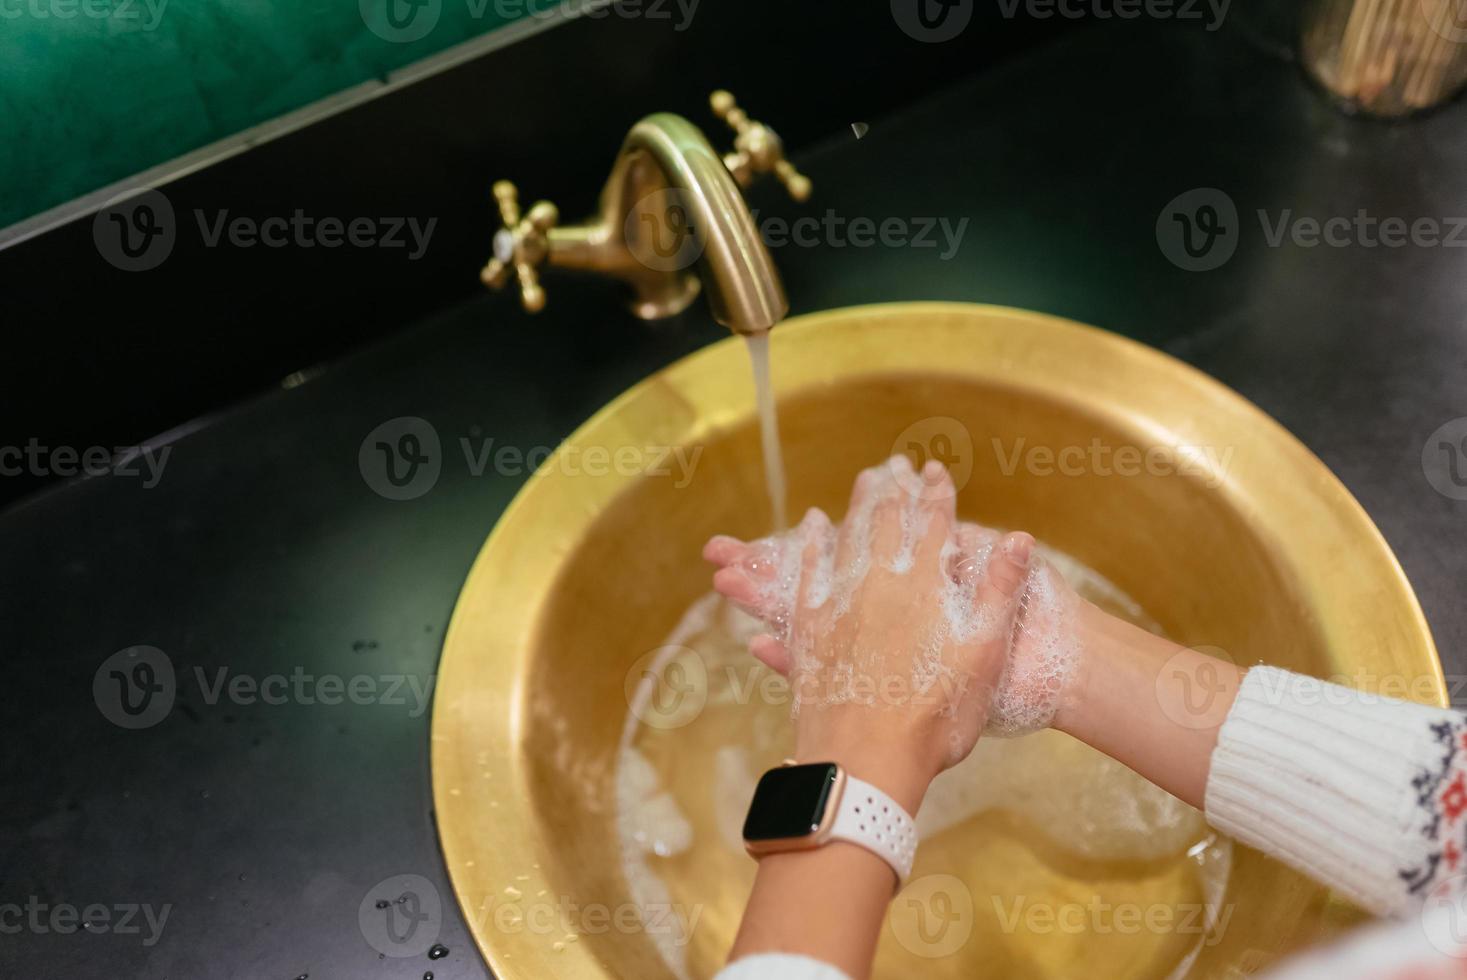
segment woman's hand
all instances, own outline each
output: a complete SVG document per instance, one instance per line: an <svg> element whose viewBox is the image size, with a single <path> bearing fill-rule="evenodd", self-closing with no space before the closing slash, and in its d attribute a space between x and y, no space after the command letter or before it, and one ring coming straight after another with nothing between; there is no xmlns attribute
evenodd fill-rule
<svg viewBox="0 0 1467 980"><path fill-rule="evenodd" d="M1075 711L1084 691L1083 668L1087 648L1086 635L1094 618L1106 615L1082 599L1052 564L1037 555L1031 561L1007 663L991 708L986 733L1003 737L1017 737L1053 726L1063 728L1067 716ZM964 521L957 526L955 537L960 556L958 567L961 575L968 566L982 568L1003 536L997 531Z"/></svg>
<svg viewBox="0 0 1467 980"><path fill-rule="evenodd" d="M918 476L903 455L858 476L845 520L837 528L816 508L791 533L749 544L722 536L709 542L704 556L721 566L714 579L716 589L772 627L750 644L755 657L789 678L793 696L797 758L802 761L835 761L888 791L913 813L933 776L968 756L988 720L991 701L1008 662L1030 576L1033 539L1023 532L985 538L960 532L954 515L955 491L944 467L930 462Z"/></svg>
<svg viewBox="0 0 1467 980"><path fill-rule="evenodd" d="M1176 666L1207 667L1235 692L1239 673L1104 613L1075 594L1054 568L1033 553L1034 539L955 522L953 485L942 466L930 463L919 476L901 456L861 474L840 527L815 509L790 533L749 543L718 536L705 547L705 557L721 566L713 581L720 592L771 627L750 643L755 657L789 678L794 696L797 758L803 762L833 761L884 790L915 814L934 775L968 755L983 729L1014 735L1053 725L1103 750L1192 804L1200 806L1216 729L1179 724L1168 709ZM893 876L885 862L857 846L837 842L828 847L764 857L731 958L772 951L800 953L836 965L854 978L868 975Z"/></svg>

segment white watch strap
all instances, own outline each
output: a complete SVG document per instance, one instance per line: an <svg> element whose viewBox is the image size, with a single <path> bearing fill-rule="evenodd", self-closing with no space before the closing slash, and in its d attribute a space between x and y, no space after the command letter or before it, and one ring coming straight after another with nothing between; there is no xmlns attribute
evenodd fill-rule
<svg viewBox="0 0 1467 980"><path fill-rule="evenodd" d="M901 883L905 883L910 875L918 842L914 820L898 803L878 788L848 774L838 810L828 839L850 842L872 851L887 861L896 872Z"/></svg>

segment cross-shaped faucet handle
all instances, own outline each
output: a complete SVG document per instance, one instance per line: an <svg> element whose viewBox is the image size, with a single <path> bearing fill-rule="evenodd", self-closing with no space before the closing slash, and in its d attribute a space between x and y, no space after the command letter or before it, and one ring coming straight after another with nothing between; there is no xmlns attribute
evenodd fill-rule
<svg viewBox="0 0 1467 980"><path fill-rule="evenodd" d="M798 202L805 202L812 193L812 183L786 159L781 139L771 128L750 118L746 112L738 106L734 96L728 91L720 90L711 94L710 103L715 114L729 125L735 132L734 151L724 157L724 164L741 186L747 188L758 174L772 172L784 185L791 197Z"/></svg>
<svg viewBox="0 0 1467 980"><path fill-rule="evenodd" d="M543 263L549 251L548 234L558 221L558 208L545 200L532 206L528 214L521 216L516 187L509 181L502 180L494 183L493 192L501 214L502 228L495 234L493 244L494 256L481 271L481 282L495 290L503 288L513 274L518 279L523 308L533 314L543 309L546 301L545 292L539 281L538 266Z"/></svg>

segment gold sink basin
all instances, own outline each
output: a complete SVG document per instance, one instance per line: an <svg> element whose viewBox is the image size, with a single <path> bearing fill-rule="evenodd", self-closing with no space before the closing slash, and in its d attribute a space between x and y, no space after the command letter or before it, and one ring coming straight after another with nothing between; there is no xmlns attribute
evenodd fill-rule
<svg viewBox="0 0 1467 980"><path fill-rule="evenodd" d="M455 893L483 955L501 979L711 976L730 945L754 866L714 829L719 763L704 749L705 729L672 721L656 744L676 750L665 773L691 836L669 852L636 857L657 870L655 887L631 878L618 800L622 742L638 684L684 613L710 586L699 548L712 533L761 536L770 526L747 353L733 337L682 360L626 392L579 429L529 481L489 538L464 585L445 643L433 721L433 781L438 825ZM1445 704L1441 667L1417 601L1383 538L1339 481L1286 431L1235 393L1166 355L1108 333L1032 312L958 304L906 304L831 311L788 321L771 336L793 515L814 504L840 515L855 472L900 450L939 455L956 473L960 516L1028 531L1108 579L1178 642L1220 648L1240 664L1267 662ZM956 844L939 839L919 854L914 893L894 902L877 961L876 976L1217 976L1251 970L1360 917L1327 892L1260 854L1234 846L1221 898L1229 914L1202 937L1146 919L1147 910L1186 904L1186 853L1161 861L1086 858L996 810ZM1021 751L1053 753L1027 768L1039 776L1073 771L1079 744L1049 732ZM684 675L684 690L705 697L714 679ZM1129 930L1113 912L1128 903L1141 913ZM681 447L690 477L660 447ZM903 908L933 917L902 924ZM744 715L723 713L734 731ZM667 956L669 927L679 951Z"/></svg>

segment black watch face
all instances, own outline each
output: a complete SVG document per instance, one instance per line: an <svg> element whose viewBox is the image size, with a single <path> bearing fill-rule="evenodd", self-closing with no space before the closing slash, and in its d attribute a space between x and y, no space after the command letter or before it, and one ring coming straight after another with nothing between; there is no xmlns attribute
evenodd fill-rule
<svg viewBox="0 0 1467 980"><path fill-rule="evenodd" d="M748 841L764 841L803 837L818 829L824 817L839 771L835 764L820 763L783 767L766 772L758 783L743 830L744 839Z"/></svg>

